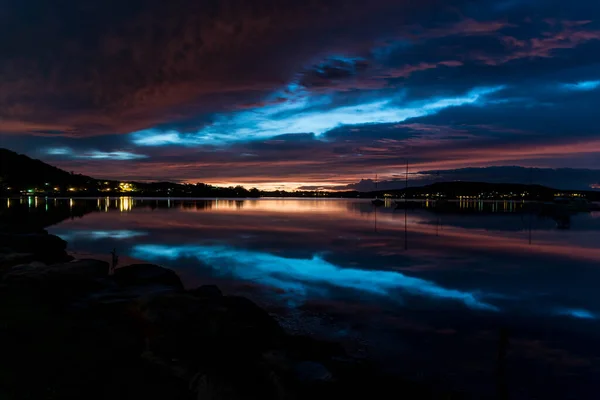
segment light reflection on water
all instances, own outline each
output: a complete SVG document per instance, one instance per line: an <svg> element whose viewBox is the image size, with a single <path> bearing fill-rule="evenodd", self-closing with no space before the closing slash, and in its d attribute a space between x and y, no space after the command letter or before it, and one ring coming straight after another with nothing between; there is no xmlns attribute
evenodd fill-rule
<svg viewBox="0 0 600 400"><path fill-rule="evenodd" d="M0 201L0 207L23 208L28 216L59 215L47 230L68 240L71 251L108 255L114 247L121 256L165 265L177 270L189 287L212 281L230 291L239 290L276 310L287 310L286 318L299 318L299 328L331 335L336 339L358 335L370 344L371 353L386 361L402 359L400 369L414 370L414 365L442 380L447 371L452 371L452 381L463 376L467 386L481 380L477 372L492 367L496 340L495 329L509 327L514 336L515 380L527 394L539 392L528 375L540 362L563 382L577 377L578 398L585 398L586 379L600 368L600 334L597 317L600 313L600 297L596 288L600 278L600 220L596 214L573 214L569 230L559 230L555 221L528 214L522 202L461 202L456 213L437 213L425 210L408 210L405 228L404 210L394 210L392 202L376 210L368 200L304 199L138 199L129 197L92 199L31 199Z"/></svg>

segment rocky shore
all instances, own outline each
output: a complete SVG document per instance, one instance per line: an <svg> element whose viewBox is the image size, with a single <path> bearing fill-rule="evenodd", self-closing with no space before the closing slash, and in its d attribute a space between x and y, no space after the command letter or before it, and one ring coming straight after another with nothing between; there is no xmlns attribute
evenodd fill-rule
<svg viewBox="0 0 600 400"><path fill-rule="evenodd" d="M15 399L265 399L340 398L350 396L354 398L455 398L451 394L434 392L424 386L382 374L368 364L349 358L338 344L287 334L269 314L247 298L223 294L217 286L203 286L187 291L175 272L157 265L141 264L123 266L112 272L106 262L90 259L75 260L67 254L65 241L42 230L30 232L4 226L0 231L0 399Z"/></svg>

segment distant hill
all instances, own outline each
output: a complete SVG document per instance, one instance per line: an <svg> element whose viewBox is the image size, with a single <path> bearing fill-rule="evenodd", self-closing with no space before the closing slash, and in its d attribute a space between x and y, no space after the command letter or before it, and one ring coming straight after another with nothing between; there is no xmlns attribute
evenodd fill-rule
<svg viewBox="0 0 600 400"><path fill-rule="evenodd" d="M398 198L404 197L405 191L408 198L421 198L439 193L445 198L454 199L460 196L482 196L482 198L503 198L541 200L552 199L556 193L578 193L593 201L600 201L600 192L588 191L563 191L539 185L531 185L508 183L494 183L459 181L439 182L425 186L402 189L367 192L348 191L344 192L284 191L262 192L256 189L247 189L243 187L217 187L201 183L191 184L184 184L168 182L135 182L127 181L127 186L115 180L99 180L88 176L73 174L35 159L0 147L0 191L11 195L30 190L38 194L54 195L63 194L87 196L108 195L150 196L195 197L291 197L304 196L308 197L321 196L326 197L369 198L386 195ZM527 196L520 196L525 192Z"/></svg>
<svg viewBox="0 0 600 400"><path fill-rule="evenodd" d="M389 195L393 197L404 197L405 191L408 198L420 198L439 193L449 199L455 199L461 196L477 196L482 195L482 198L502 198L504 194L507 198L535 200L552 200L557 193L570 194L579 194L593 201L600 201L600 192L594 191L570 190L561 190L540 185L533 184L501 183L473 182L467 181L452 181L448 182L439 182L429 185L418 187L411 187L404 189L370 192L370 197Z"/></svg>
<svg viewBox="0 0 600 400"><path fill-rule="evenodd" d="M26 190L32 188L42 188L46 186L65 188L73 185L78 186L94 184L95 179L87 176L77 174L73 174L53 166L47 164L39 160L2 148L0 148L0 187L11 187L17 190Z"/></svg>
<svg viewBox="0 0 600 400"><path fill-rule="evenodd" d="M99 180L85 175L73 174L35 159L0 147L0 193L13 195L24 192L48 195L61 195L65 194L83 196L112 195L146 196L219 197L260 197L260 192L256 189L246 189L240 186L234 187L216 187L202 183L192 184L183 184L168 182L138 182L126 181L128 185L122 186L121 182L112 180Z"/></svg>
<svg viewBox="0 0 600 400"><path fill-rule="evenodd" d="M406 190L409 195L417 195L425 193L444 193L447 197L468 196L475 196L481 193L492 193L494 192L507 194L512 193L516 194L525 192L542 196L552 196L560 190L539 185L532 184L500 183L474 182L466 181L453 181L449 182L439 182L429 185L421 187L410 187ZM390 191L394 193L404 193L405 189Z"/></svg>

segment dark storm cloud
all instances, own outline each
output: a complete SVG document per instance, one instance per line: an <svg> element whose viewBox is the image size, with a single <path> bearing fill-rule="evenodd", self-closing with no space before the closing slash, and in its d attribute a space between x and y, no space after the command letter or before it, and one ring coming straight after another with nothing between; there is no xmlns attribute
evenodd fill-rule
<svg viewBox="0 0 600 400"><path fill-rule="evenodd" d="M205 110L212 111L226 98L256 100L289 79L301 67L335 48L344 49L350 44L358 48L385 31L394 30L407 19L427 12L437 1L424 0L417 9L412 3L383 0L346 2L339 0L313 1L289 1L263 0L248 2L240 0L176 1L98 1L84 2L69 0L56 5L40 0L29 2L5 2L0 19L1 88L0 93L4 131L53 130L71 129L82 135L132 131L181 117L182 108L194 108L198 114ZM14 127L15 121L21 121L24 126Z"/></svg>

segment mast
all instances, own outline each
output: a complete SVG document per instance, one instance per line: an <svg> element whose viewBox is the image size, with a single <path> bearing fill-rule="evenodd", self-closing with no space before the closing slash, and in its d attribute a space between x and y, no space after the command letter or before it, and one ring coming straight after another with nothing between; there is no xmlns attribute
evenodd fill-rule
<svg viewBox="0 0 600 400"><path fill-rule="evenodd" d="M404 205L405 233L405 250L409 249L408 248L407 223L407 199L408 191L407 193L408 185L408 159L406 162L405 188Z"/></svg>
<svg viewBox="0 0 600 400"><path fill-rule="evenodd" d="M528 205L529 211L529 222L528 233L529 245L533 244L532 243L532 215L531 204ZM531 166L530 171L530 182L529 191L531 191L532 190L533 180L533 169ZM531 198L531 193L529 192L528 193Z"/></svg>

